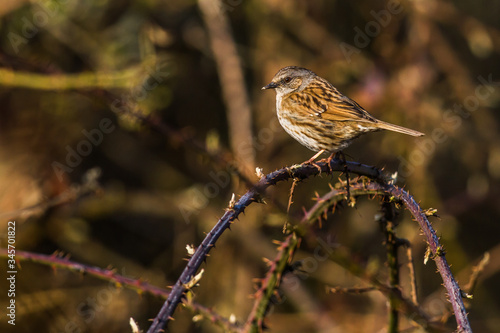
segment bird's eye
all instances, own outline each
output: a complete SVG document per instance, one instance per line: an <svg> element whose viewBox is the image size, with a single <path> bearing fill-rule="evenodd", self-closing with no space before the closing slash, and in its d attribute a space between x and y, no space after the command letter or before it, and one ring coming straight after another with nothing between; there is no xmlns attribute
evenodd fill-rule
<svg viewBox="0 0 500 333"><path fill-rule="evenodd" d="M285 77L284 80L285 83L287 83L291 82L292 78L290 77Z"/></svg>

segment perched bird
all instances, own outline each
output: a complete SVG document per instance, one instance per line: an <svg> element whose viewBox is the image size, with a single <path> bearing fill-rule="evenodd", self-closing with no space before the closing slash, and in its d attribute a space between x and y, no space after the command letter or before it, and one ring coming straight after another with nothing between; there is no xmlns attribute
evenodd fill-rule
<svg viewBox="0 0 500 333"><path fill-rule="evenodd" d="M289 135L311 150L318 152L307 162L312 162L325 151L333 153L341 151L349 145L352 140L365 133L383 130L388 130L418 137L424 135L423 133L376 119L357 103L340 92L329 82L307 69L294 66L288 66L279 70L270 83L261 89L276 89L276 101L277 116L281 125Z"/></svg>

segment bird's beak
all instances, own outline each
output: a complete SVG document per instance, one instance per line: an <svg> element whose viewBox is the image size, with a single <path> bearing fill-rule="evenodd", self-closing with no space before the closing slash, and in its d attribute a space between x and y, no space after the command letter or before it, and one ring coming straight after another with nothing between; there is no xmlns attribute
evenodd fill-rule
<svg viewBox="0 0 500 333"><path fill-rule="evenodd" d="M277 87L278 85L276 83L272 82L267 85L263 87L262 86L262 90L269 89L273 89Z"/></svg>

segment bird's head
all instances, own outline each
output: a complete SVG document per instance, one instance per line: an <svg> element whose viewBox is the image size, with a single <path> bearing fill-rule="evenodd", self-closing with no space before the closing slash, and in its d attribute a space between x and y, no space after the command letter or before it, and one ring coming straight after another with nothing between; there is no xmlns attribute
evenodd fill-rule
<svg viewBox="0 0 500 333"><path fill-rule="evenodd" d="M285 95L296 91L300 91L306 87L309 83L316 75L315 73L305 68L293 66L289 66L281 69L277 72L270 83L261 89L275 89L278 95Z"/></svg>

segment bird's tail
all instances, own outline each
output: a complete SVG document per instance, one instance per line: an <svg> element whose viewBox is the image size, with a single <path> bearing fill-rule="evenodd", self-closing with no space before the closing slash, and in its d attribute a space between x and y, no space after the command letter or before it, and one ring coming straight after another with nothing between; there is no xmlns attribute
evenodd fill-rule
<svg viewBox="0 0 500 333"><path fill-rule="evenodd" d="M426 135L424 133L414 130L400 126L385 122L381 121L379 121L379 128L392 131L401 133L417 137Z"/></svg>

